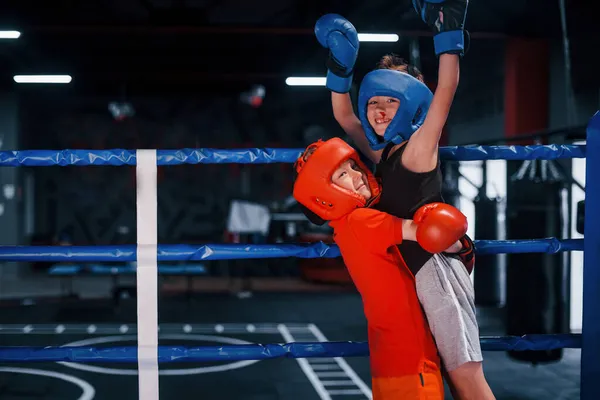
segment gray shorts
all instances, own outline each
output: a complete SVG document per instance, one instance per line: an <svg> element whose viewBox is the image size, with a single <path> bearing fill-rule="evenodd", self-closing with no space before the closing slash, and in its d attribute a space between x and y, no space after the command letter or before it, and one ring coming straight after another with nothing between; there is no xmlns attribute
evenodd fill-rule
<svg viewBox="0 0 600 400"><path fill-rule="evenodd" d="M419 300L423 307L444 366L449 372L467 362L479 362L483 360L480 344L479 332L474 301L474 289L469 275L463 263L454 258L439 254L435 254L421 269L416 275L416 289Z"/></svg>

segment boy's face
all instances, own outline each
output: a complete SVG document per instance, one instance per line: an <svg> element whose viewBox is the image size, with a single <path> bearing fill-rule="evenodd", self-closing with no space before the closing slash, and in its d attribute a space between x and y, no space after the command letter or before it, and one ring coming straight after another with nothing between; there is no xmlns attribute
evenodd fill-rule
<svg viewBox="0 0 600 400"><path fill-rule="evenodd" d="M372 196L366 175L357 165L354 160L347 160L340 165L334 172L332 176L332 183L342 188L363 196L367 202Z"/></svg>
<svg viewBox="0 0 600 400"><path fill-rule="evenodd" d="M370 98L367 107L367 118L375 133L380 136L384 136L387 127L394 117L400 105L399 99L385 96L375 96Z"/></svg>

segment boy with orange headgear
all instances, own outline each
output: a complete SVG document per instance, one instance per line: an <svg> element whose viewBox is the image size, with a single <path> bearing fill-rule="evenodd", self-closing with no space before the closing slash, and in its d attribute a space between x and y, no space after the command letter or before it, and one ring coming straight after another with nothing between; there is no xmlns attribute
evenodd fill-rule
<svg viewBox="0 0 600 400"><path fill-rule="evenodd" d="M401 399L443 399L444 393L437 350L426 319L417 297L414 279L396 246L404 240L416 241L427 249L440 252L454 245L467 231L467 221L463 214L454 207L441 203L428 204L418 210L413 220L404 220L371 208L378 200L381 186L359 158L355 150L338 137L324 142L319 141L308 146L295 165L297 176L293 191L295 199L306 208L309 216L313 214L328 222L334 230L334 240L338 245L352 279L361 295L367 320L373 393L374 400Z"/></svg>

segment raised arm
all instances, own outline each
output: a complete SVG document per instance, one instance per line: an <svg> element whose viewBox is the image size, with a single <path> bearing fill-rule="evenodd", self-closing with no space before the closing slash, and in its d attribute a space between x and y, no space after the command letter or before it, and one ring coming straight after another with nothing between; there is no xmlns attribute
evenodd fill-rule
<svg viewBox="0 0 600 400"><path fill-rule="evenodd" d="M433 170L437 165L439 142L443 129L446 123L459 81L459 56L451 54L441 54L439 62L439 78L437 87L431 104L423 125L412 135L407 144L402 160L403 164L406 168L415 172L427 172Z"/></svg>
<svg viewBox="0 0 600 400"><path fill-rule="evenodd" d="M354 142L360 151L374 163L378 163L381 157L382 150L377 151L372 150L366 137L360 121L354 112L351 100L349 93L340 94L340 93L332 92L332 106L335 119L345 132Z"/></svg>
<svg viewBox="0 0 600 400"><path fill-rule="evenodd" d="M468 0L414 0L413 3L417 12L421 17L432 29L434 33L434 46L436 54L439 58L438 84L431 104L425 120L420 129L411 136L404 152L402 162L405 167L415 172L427 172L433 170L437 164L439 140L450 110L459 81L459 57L463 55L465 50L464 29Z"/></svg>
<svg viewBox="0 0 600 400"><path fill-rule="evenodd" d="M320 44L329 50L329 56L326 64L328 68L326 82L326 87L332 91L332 106L335 119L346 133L350 136L362 153L374 162L378 162L381 153L371 150L358 118L354 113L349 93L352 83L354 67L358 55L359 47L358 34L354 26L345 18L337 14L326 14L319 19L315 26L315 34Z"/></svg>

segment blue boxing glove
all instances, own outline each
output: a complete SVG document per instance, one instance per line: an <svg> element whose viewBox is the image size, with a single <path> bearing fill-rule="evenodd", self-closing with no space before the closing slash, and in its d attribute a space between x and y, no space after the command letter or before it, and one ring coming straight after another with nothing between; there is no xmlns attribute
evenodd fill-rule
<svg viewBox="0 0 600 400"><path fill-rule="evenodd" d="M329 50L329 56L326 64L328 69L326 83L326 87L331 90L338 93L348 93L351 87L355 63L358 55L359 45L358 35L354 26L345 18L337 14L327 14L319 18L315 26L315 34L320 44Z"/></svg>
<svg viewBox="0 0 600 400"><path fill-rule="evenodd" d="M468 34L464 29L468 5L468 0L413 0L414 8L423 20L434 31L434 46L436 55L447 53L464 55L467 46L465 46L465 33L468 42Z"/></svg>

